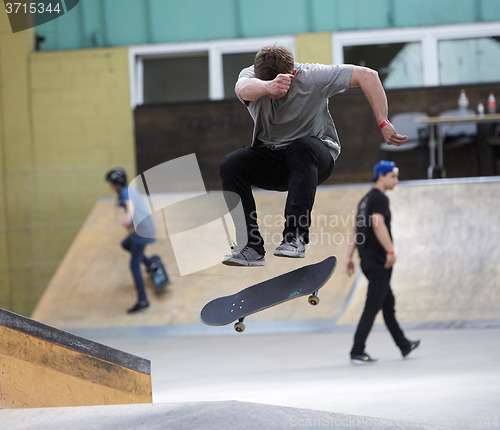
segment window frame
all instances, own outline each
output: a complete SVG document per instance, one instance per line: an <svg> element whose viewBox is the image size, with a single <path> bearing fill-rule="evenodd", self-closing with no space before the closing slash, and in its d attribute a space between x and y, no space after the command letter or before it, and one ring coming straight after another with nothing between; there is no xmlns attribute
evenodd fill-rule
<svg viewBox="0 0 500 430"><path fill-rule="evenodd" d="M288 47L296 56L295 38L291 36L268 38L256 38L202 42L191 42L172 44L142 45L129 47L128 53L129 63L130 101L132 109L139 105L144 104L144 61L151 59L174 57L179 55L186 56L200 54L208 54L209 68L209 100L221 100L225 98L224 87L223 55L259 51L263 46L278 44Z"/></svg>
<svg viewBox="0 0 500 430"><path fill-rule="evenodd" d="M393 43L420 42L422 48L423 84L427 87L441 85L439 81L439 58L438 45L440 40L465 39L487 37L500 37L500 22L493 22L489 23L480 23L440 26L393 29L332 33L332 58L335 63L340 64L344 63L344 47L353 46Z"/></svg>

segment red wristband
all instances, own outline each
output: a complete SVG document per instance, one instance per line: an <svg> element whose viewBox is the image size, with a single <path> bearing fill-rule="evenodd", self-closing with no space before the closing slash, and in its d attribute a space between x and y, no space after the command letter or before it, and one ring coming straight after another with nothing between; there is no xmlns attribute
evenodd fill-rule
<svg viewBox="0 0 500 430"><path fill-rule="evenodd" d="M388 119L385 119L384 121L379 124L380 129L384 128L386 125L390 123Z"/></svg>
<svg viewBox="0 0 500 430"><path fill-rule="evenodd" d="M393 255L396 253L393 251L389 251L388 250L387 255Z"/></svg>

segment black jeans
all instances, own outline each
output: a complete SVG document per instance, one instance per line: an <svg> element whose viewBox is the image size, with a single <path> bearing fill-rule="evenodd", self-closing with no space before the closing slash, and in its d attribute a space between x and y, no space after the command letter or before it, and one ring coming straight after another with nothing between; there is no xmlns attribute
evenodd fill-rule
<svg viewBox="0 0 500 430"><path fill-rule="evenodd" d="M377 313L382 309L384 321L396 344L401 349L407 347L410 343L406 338L397 321L395 315L395 299L390 286L390 281L392 273L392 268L388 269L384 269L384 264L372 258L363 257L361 260L361 267L363 272L368 279L369 283L367 296L363 313L360 319L354 338L354 343L351 354L362 354L365 350L365 344L368 336L372 328Z"/></svg>
<svg viewBox="0 0 500 430"><path fill-rule="evenodd" d="M283 233L284 238L290 234L302 235L307 243L310 224L310 217L315 197L317 186L327 179L333 171L334 161L327 147L318 137L306 137L295 140L286 149L274 150L260 146L243 147L230 153L222 161L219 169L223 191L234 192L240 196L245 217L249 245L264 255L264 242L258 228L258 215L252 191L252 186L275 191L288 191L285 209L285 227Z"/></svg>

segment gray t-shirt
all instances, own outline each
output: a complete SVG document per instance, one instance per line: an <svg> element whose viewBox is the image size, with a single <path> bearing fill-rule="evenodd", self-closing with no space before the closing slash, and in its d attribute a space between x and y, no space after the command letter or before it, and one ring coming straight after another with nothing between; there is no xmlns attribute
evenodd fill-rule
<svg viewBox="0 0 500 430"><path fill-rule="evenodd" d="M348 88L353 69L353 65L329 65L296 63L295 68L297 72L291 83L288 93L282 98L274 99L264 96L255 101L241 101L245 103L254 121L253 144L269 146L278 149L286 147L295 139L308 136L316 136L326 143L335 161L340 153L340 143L336 129L328 109L328 99L337 93ZM246 79L255 77L254 67L250 66L240 72L236 85Z"/></svg>

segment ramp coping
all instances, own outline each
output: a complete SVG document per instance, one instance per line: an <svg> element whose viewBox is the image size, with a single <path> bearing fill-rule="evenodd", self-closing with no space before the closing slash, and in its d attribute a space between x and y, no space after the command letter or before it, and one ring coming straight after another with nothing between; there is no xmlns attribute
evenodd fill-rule
<svg viewBox="0 0 500 430"><path fill-rule="evenodd" d="M150 375L151 373L151 366L149 360L130 354L84 338L64 331L3 309L0 309L0 324L6 327L53 343L121 366Z"/></svg>

